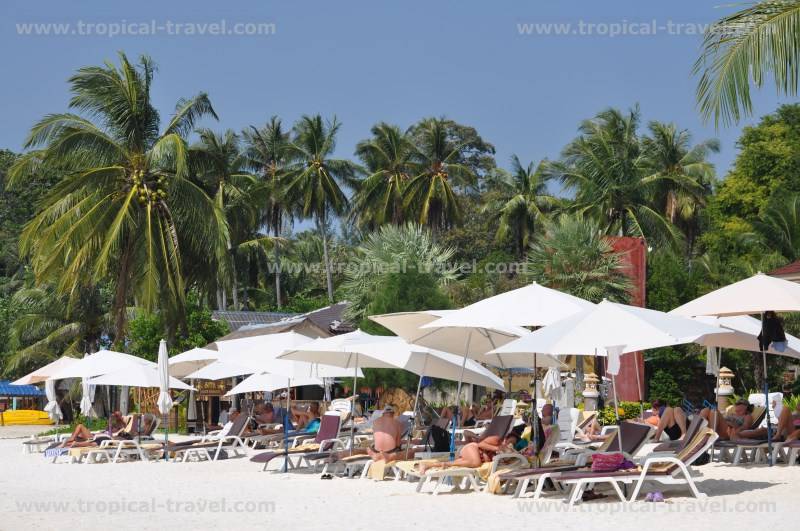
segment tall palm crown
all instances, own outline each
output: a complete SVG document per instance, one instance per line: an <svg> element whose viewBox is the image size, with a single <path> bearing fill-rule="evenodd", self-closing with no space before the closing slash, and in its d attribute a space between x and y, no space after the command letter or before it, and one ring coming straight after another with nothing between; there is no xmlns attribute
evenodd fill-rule
<svg viewBox="0 0 800 531"><path fill-rule="evenodd" d="M568 189L575 190L575 210L598 219L605 234L646 237L659 243L674 243L680 240L680 233L653 205L654 188L667 177L661 176L645 179L645 159L637 132L640 119L638 107L626 113L612 108L598 114L594 119L583 122L579 128L580 136L565 148L560 162L550 165L549 170L563 182Z"/></svg>
<svg viewBox="0 0 800 531"><path fill-rule="evenodd" d="M353 212L358 218L361 226L372 229L385 223L400 224L404 219L403 197L410 178L410 163L414 148L409 136L401 131L399 127L385 123L379 123L371 128L372 137L357 144L355 152L365 166L367 174L354 198Z"/></svg>
<svg viewBox="0 0 800 531"><path fill-rule="evenodd" d="M800 55L800 0L769 0L756 3L722 19L710 27L706 34L701 55L695 63L694 71L701 75L697 90L697 97L700 110L706 119L713 118L715 123L734 123L752 113L751 82L759 89L770 79L774 80L778 93L782 95L796 96L800 76L800 64L797 59Z"/></svg>
<svg viewBox="0 0 800 531"><path fill-rule="evenodd" d="M707 140L693 146L691 135L687 130L680 130L674 125L653 121L648 124L649 134L643 137L642 142L644 157L645 183L654 183L653 196L654 207L670 221L682 230L690 246L699 230L699 212L712 192L712 186L715 176L715 167L708 159L709 154L719 152L719 142L715 139Z"/></svg>
<svg viewBox="0 0 800 531"><path fill-rule="evenodd" d="M118 66L111 64L81 68L70 80L72 95L69 107L79 112L48 115L33 127L25 146L34 149L21 158L10 171L10 186L21 186L41 167L60 173L62 179L44 199L37 215L26 226L21 237L21 251L29 256L38 282L53 281L58 291L77 298L83 284L109 278L114 282L115 294L112 305L117 339L121 339L126 327L126 307L134 298L147 309L168 308L181 316L184 303L184 277L180 260L184 251L197 256L217 253L227 245L227 226L222 212L201 187L189 179L188 149L185 138L202 116L216 117L208 97L202 93L193 98L180 100L164 130L159 132L160 118L149 97L155 67L148 57L142 56L135 66L121 53Z"/></svg>
<svg viewBox="0 0 800 531"><path fill-rule="evenodd" d="M546 215L558 205L558 200L548 193L547 186L548 176L542 170L542 166L531 163L524 167L515 154L512 158L511 172L502 172L493 184L495 198L487 202L483 210L500 219L496 236L499 241L510 237L515 245L517 256L522 256L529 246L538 224L544 220Z"/></svg>
<svg viewBox="0 0 800 531"><path fill-rule="evenodd" d="M262 128L251 127L243 132L246 148L245 153L248 169L260 177L260 182L254 191L254 198L263 204L261 222L272 231L275 269L274 274L276 305L279 309L282 305L281 290L281 263L279 238L285 221L293 215L294 206L287 192L289 174L287 170L290 159L290 133L284 130L281 120L274 115Z"/></svg>
<svg viewBox="0 0 800 531"><path fill-rule="evenodd" d="M235 262L237 246L251 236L252 228L258 224L257 212L250 201L255 180L245 169L246 160L241 151L239 137L230 129L219 135L208 128L197 130L201 141L192 147L191 154L192 169L200 181L210 191L218 208L225 213L230 235L229 252L217 257L213 264L212 279L215 272L217 279L217 284L223 289L232 288L234 308L238 310L238 291Z"/></svg>
<svg viewBox="0 0 800 531"><path fill-rule="evenodd" d="M448 133L448 123L445 119L430 118L422 121L410 130L415 147L411 160L412 178L407 187L403 206L416 218L419 223L435 229L445 229L459 222L461 218L461 210L454 189L454 184L466 186L473 183L476 177L473 171L461 159L463 145L452 139Z"/></svg>
<svg viewBox="0 0 800 531"><path fill-rule="evenodd" d="M329 212L336 214L343 214L348 204L348 199L341 187L357 187L357 178L360 168L349 160L332 158L340 125L336 119L329 123L325 123L320 115L303 116L295 126L293 142L288 147L291 162L288 168L287 195L292 201L296 201L300 212L304 217L313 218L322 237L329 300L333 301L333 282L328 255L327 226Z"/></svg>

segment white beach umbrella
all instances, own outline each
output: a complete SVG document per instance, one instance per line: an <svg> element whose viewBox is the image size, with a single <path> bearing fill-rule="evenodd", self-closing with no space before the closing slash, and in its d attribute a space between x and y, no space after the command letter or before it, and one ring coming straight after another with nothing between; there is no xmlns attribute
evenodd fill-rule
<svg viewBox="0 0 800 531"><path fill-rule="evenodd" d="M713 291L675 309L671 313L677 315L692 317L699 316L730 316L759 314L763 323L765 313L770 311L779 312L800 312L800 284L759 273L753 276ZM769 395L767 361L766 352L759 347L762 357L765 401L766 406L768 452L772 456L772 433L770 424Z"/></svg>
<svg viewBox="0 0 800 531"><path fill-rule="evenodd" d="M229 391L225 396L231 396L244 393L253 392L273 391L289 387L310 386L323 386L323 382L321 379L312 377L290 378L275 374L265 373L251 375L238 384Z"/></svg>
<svg viewBox="0 0 800 531"><path fill-rule="evenodd" d="M45 391L48 401L44 408L51 420L58 422L63 418L63 414L57 401L57 397L55 385L55 380L45 380Z"/></svg>
<svg viewBox="0 0 800 531"><path fill-rule="evenodd" d="M713 291L675 309L669 313L689 317L705 315L718 316L757 315L768 311L783 312L795 312L800 311L800 284L759 273L754 276Z"/></svg>
<svg viewBox="0 0 800 531"><path fill-rule="evenodd" d="M696 321L730 330L733 333L711 334L699 338L696 342L703 346L759 352L759 345L757 337L761 331L761 321L745 314L739 316L702 316L692 317ZM800 359L800 339L790 334L786 334L787 344L786 349L782 352L778 352L771 347L767 352L769 354L786 356L791 358Z"/></svg>
<svg viewBox="0 0 800 531"><path fill-rule="evenodd" d="M287 332L217 342L219 353L219 360L233 364L252 368L254 371L267 372L275 368L272 364L277 357L285 351L309 342L314 338L291 331Z"/></svg>
<svg viewBox="0 0 800 531"><path fill-rule="evenodd" d="M218 380L252 374L256 371L252 368L220 360L218 360L196 371L185 376L184 379L190 380L194 379L211 380Z"/></svg>
<svg viewBox="0 0 800 531"><path fill-rule="evenodd" d="M161 388L161 373L157 365L133 365L120 370L115 371L91 378L87 379L90 384L95 385L113 385L146 388ZM191 386L174 377L169 376L168 385L169 389L184 390L192 390Z"/></svg>
<svg viewBox="0 0 800 531"><path fill-rule="evenodd" d="M462 356L465 352L469 358L479 358L488 351L529 333L527 329L518 326L500 325L480 329L466 342L467 335L463 328L449 327L432 329L424 327L459 310L425 310L427 311L405 312L369 316L369 319L383 326L408 342L413 344L427 347L441 351L455 353Z"/></svg>
<svg viewBox="0 0 800 531"><path fill-rule="evenodd" d="M162 339L159 344L158 361L159 385L160 390L157 402L159 412L164 416L168 415L173 406L173 401L170 394L170 381L168 355L166 341Z"/></svg>
<svg viewBox="0 0 800 531"><path fill-rule="evenodd" d="M60 370L81 360L80 359L66 356L62 356L56 360L12 382L13 385L29 385L44 382L49 379Z"/></svg>
<svg viewBox="0 0 800 531"><path fill-rule="evenodd" d="M422 330L430 329L432 336L461 331L463 348L447 349L471 357L478 357L512 340L496 341L488 341L492 345L472 353L471 346L473 341L482 337L491 338L490 331L508 327L537 327L549 325L561 319L593 307L592 303L534 282L529 285L493 296L452 312L435 321L421 326ZM508 364L504 357L498 356L481 360L505 368L551 366L559 366L552 358L530 355L526 364ZM455 442L455 426L458 415L454 415L453 430L451 438L451 457L454 456ZM538 445L538 433L534 432L534 440ZM537 427L534 408L533 426ZM536 373L534 369L534 388L536 384ZM527 334L517 333L518 338ZM457 391L460 395L461 381ZM424 341L418 344L428 345Z"/></svg>
<svg viewBox="0 0 800 531"><path fill-rule="evenodd" d="M194 348L169 358L169 369L170 375L178 378L182 378L189 374L198 370L212 363L217 360L220 352L202 348Z"/></svg>
<svg viewBox="0 0 800 531"><path fill-rule="evenodd" d="M156 364L148 360L127 354L108 350L103 350L88 355L74 363L69 364L52 374L51 378L57 380L69 378L88 378L120 370L137 365L143 365L156 367Z"/></svg>
<svg viewBox="0 0 800 531"><path fill-rule="evenodd" d="M554 355L603 355L608 357L607 371L614 377L620 370L620 356L625 353L693 342L704 335L731 333L726 330L689 319L643 308L603 301L593 308L550 325L497 349L490 354L504 355L512 359L518 355L521 361L533 353L546 353ZM641 386L637 372L637 385L641 399Z"/></svg>
<svg viewBox="0 0 800 531"><path fill-rule="evenodd" d="M619 370L619 356L624 353L693 342L704 335L732 333L729 330L654 310L603 301L592 309L567 318L543 328L494 350L491 354L523 357L535 352L559 355L609 355L608 372L616 375Z"/></svg>

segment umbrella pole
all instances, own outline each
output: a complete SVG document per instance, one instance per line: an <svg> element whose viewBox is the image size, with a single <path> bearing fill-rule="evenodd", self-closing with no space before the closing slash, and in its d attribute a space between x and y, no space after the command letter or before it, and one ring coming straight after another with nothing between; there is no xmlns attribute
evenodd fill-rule
<svg viewBox="0 0 800 531"><path fill-rule="evenodd" d="M534 353L533 387L533 396L531 417L532 429L533 455L537 468L539 465L539 456L538 409L537 384L537 378L538 354Z"/></svg>
<svg viewBox="0 0 800 531"><path fill-rule="evenodd" d="M767 438L768 450L767 455L769 466L773 465L772 432L770 414L769 390L766 351L764 347L765 333L764 327L765 321L765 313L761 312L761 335L760 348L762 357L763 369L763 379L764 377L763 387L765 399Z"/></svg>
<svg viewBox="0 0 800 531"><path fill-rule="evenodd" d="M283 469L283 473L288 473L288 456L289 452L288 439L288 423L291 416L291 380L290 377L287 381L287 406L285 415L283 420L284 434L284 449L285 453Z"/></svg>
<svg viewBox="0 0 800 531"><path fill-rule="evenodd" d="M408 455L412 439L413 431L417 426L418 416L417 411L422 381L424 377L427 366L428 359L431 354L426 354L423 368L419 377L418 385L413 408L413 421L412 428L408 430L406 454L406 459L408 459Z"/></svg>
<svg viewBox="0 0 800 531"><path fill-rule="evenodd" d="M719 369L722 365L722 349L719 349L717 356L717 364L715 376L715 406L713 412L713 424L712 428L716 433L717 427L717 418L719 406ZM712 443L710 456L713 461L715 443Z"/></svg>
<svg viewBox="0 0 800 531"><path fill-rule="evenodd" d="M350 444L350 456L354 455L353 454L354 445L355 425L355 408L357 393L357 384L358 366L359 362L358 358L359 354L356 352L355 363L354 375L353 388L353 399L351 405L351 412L350 419L351 423Z"/></svg>
<svg viewBox="0 0 800 531"><path fill-rule="evenodd" d="M452 429L450 445L450 452L449 461L455 461L456 439L456 429L458 425L458 421L460 409L460 395L465 369L466 361L468 356L472 333L471 328L468 333L465 347L464 356L462 362L461 372L457 388L456 403L452 418Z"/></svg>
<svg viewBox="0 0 800 531"><path fill-rule="evenodd" d="M614 400L614 411L618 429L617 434L617 438L620 452L622 452L622 441L621 428L618 410L619 406L617 395L617 391L615 381L615 376L612 372L611 377L613 390Z"/></svg>
<svg viewBox="0 0 800 531"><path fill-rule="evenodd" d="M639 368L639 363L638 365L639 357L639 352L634 353L635 357L636 365L635 370L637 385L640 409L640 419L644 420L643 397L643 391L640 379Z"/></svg>

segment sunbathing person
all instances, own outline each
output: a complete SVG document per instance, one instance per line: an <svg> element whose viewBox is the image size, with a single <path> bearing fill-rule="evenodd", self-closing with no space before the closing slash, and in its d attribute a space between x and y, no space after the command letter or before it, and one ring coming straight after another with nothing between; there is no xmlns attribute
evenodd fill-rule
<svg viewBox="0 0 800 531"><path fill-rule="evenodd" d="M494 408L495 408L493 400L490 397L484 404L476 416L478 420L489 420L493 418L494 414Z"/></svg>
<svg viewBox="0 0 800 531"><path fill-rule="evenodd" d="M468 443L460 449L458 456L454 461L425 464L420 464L420 474L435 468L461 467L474 468L478 468L484 463L491 462L498 453L515 453L515 447L519 440L519 435L514 432L510 432L502 439L497 435L490 436L479 442Z"/></svg>
<svg viewBox="0 0 800 531"><path fill-rule="evenodd" d="M109 418L109 428L105 431L94 433L81 423L77 425L70 436L58 445L58 447L67 448L77 447L96 446L104 440L115 438L131 439L135 434L131 433L134 423L139 415L134 415L127 417L123 417L119 411L115 411Z"/></svg>
<svg viewBox="0 0 800 531"><path fill-rule="evenodd" d="M470 427L475 426L478 419L477 418L479 412L476 404L474 404L466 410L463 418L461 423L463 427Z"/></svg>
<svg viewBox="0 0 800 531"><path fill-rule="evenodd" d="M318 402L311 402L307 411L292 407L291 412L295 420L298 430L301 430L307 433L317 433L320 425L320 407Z"/></svg>
<svg viewBox="0 0 800 531"><path fill-rule="evenodd" d="M402 439L405 427L399 420L395 418L395 412L393 406L387 405L384 409L382 415L374 421L373 425L374 439L372 444L367 450L367 454L375 461L394 461L400 459L405 459L406 452L401 450ZM409 451L409 458L413 458L413 451Z"/></svg>
<svg viewBox="0 0 800 531"><path fill-rule="evenodd" d="M727 416L720 413L716 414L716 425L714 428L721 440L731 440L741 438L740 432L749 430L752 427L753 421L752 415L753 407L747 400L739 400L734 405L733 412ZM707 421L710 427L714 423L714 410L705 407L699 414Z"/></svg>
<svg viewBox="0 0 800 531"><path fill-rule="evenodd" d="M779 417L777 426L772 425L773 431L773 441L784 441L788 442L800 438L800 404L799 402L794 412L789 407L784 407ZM767 440L767 427L758 427L753 429L739 431L739 438L744 439Z"/></svg>
<svg viewBox="0 0 800 531"><path fill-rule="evenodd" d="M653 416L658 419L655 423L644 421L652 424L657 428L653 438L654 441L659 441L661 437L662 433L666 433L670 440L678 440L686 433L687 425L687 419L686 415L682 409L677 407L670 407L660 400L657 399L652 402Z"/></svg>

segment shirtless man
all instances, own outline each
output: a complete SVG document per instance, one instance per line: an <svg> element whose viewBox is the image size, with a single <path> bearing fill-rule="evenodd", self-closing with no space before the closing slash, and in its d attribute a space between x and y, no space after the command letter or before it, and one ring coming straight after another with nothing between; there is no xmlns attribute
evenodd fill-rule
<svg viewBox="0 0 800 531"><path fill-rule="evenodd" d="M383 414L373 422L374 441L367 451L368 455L375 461L383 460L388 462L406 458L406 452L401 450L401 445L404 428L403 424L395 418L395 414L393 406L387 405L383 411ZM409 451L408 458L413 458L413 451Z"/></svg>

